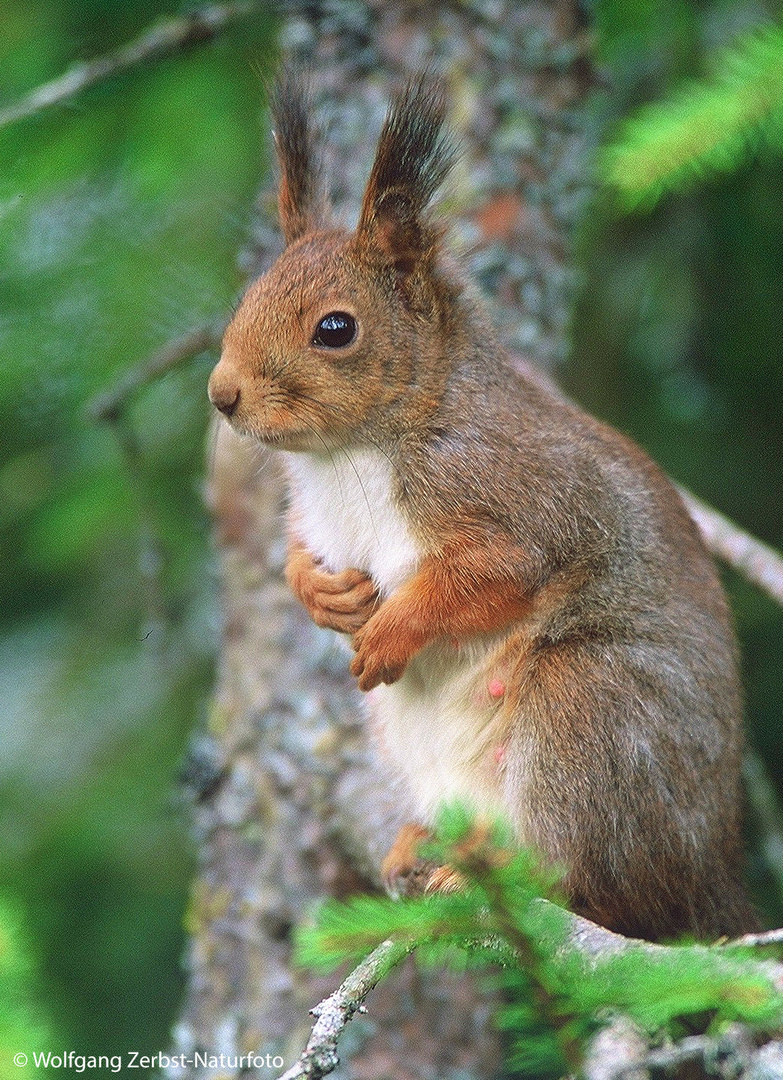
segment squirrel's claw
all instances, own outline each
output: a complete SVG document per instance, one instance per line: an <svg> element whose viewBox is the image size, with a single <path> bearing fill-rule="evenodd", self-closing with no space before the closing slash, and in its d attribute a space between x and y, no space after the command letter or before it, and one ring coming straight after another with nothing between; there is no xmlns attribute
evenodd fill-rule
<svg viewBox="0 0 783 1080"><path fill-rule="evenodd" d="M358 678L359 689L369 691L382 683L391 684L397 681L402 675L412 654L400 639L384 631L383 621L377 621L375 616L367 624L354 635L352 643L357 653L350 666L351 673Z"/></svg>
<svg viewBox="0 0 783 1080"><path fill-rule="evenodd" d="M368 691L382 683L390 684L396 682L403 674L409 662L420 650L426 642L421 633L416 632L415 622L393 596L382 604L374 615L353 637L352 644L356 654L349 670L358 678L360 690Z"/></svg>
<svg viewBox="0 0 783 1080"><path fill-rule="evenodd" d="M428 882L436 868L436 864L419 856L418 849L421 843L432 837L429 831L422 826L411 823L402 826L391 848L381 864L381 876L387 891L396 898L402 896L421 895L426 889Z"/></svg>
<svg viewBox="0 0 783 1080"><path fill-rule="evenodd" d="M394 664L384 661L381 657L369 655L365 653L358 653L350 665L350 672L357 677L359 688L365 692L373 689L382 683L391 684L397 681L402 675L407 665L407 661Z"/></svg>
<svg viewBox="0 0 783 1080"><path fill-rule="evenodd" d="M452 893L460 891L466 887L466 880L459 872L449 865L443 865L435 868L428 877L424 889L425 896L435 893Z"/></svg>
<svg viewBox="0 0 783 1080"><path fill-rule="evenodd" d="M440 865L419 855L419 846L432 836L423 826L410 823L402 826L392 847L382 862L381 873L384 884L388 892L395 897L403 896L428 895L437 892L454 892L465 888L465 880L452 866Z"/></svg>

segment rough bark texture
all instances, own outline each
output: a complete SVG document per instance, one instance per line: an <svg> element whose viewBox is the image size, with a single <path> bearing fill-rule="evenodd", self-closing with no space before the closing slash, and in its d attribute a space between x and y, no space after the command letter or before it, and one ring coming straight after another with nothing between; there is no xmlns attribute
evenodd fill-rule
<svg viewBox="0 0 783 1080"><path fill-rule="evenodd" d="M366 740L358 694L347 677L346 653L332 634L316 629L296 605L283 582L282 489L274 456L237 438L222 424L217 434L208 496L214 516L223 592L224 624L218 683L209 729L193 746L193 781L201 787L195 815L202 861L190 912L189 989L173 1050L190 1058L197 1049L231 1057L252 1052L281 1055L287 1067L300 1055L313 1024L307 1011L338 984L291 968L290 932L315 898L372 888L380 859L405 815L405 792L392 789ZM589 80L585 33L575 0L422 4L397 2L285 5L281 48L310 68L320 114L331 129L326 157L335 203L353 220L392 83L429 64L445 74L463 155L444 201L456 247L466 252L510 345L550 367L562 353L574 279L567 263L572 229L586 190L588 129L585 106ZM499 1070L499 1044L488 1023L488 1005L469 979L419 972L408 962L370 996L368 1019L355 1019L340 1045L342 1078L491 1077ZM261 270L279 250L271 199L263 198L247 273ZM239 1068L193 1069L200 1079L239 1076ZM241 1075L270 1077L276 1070L263 1067Z"/></svg>

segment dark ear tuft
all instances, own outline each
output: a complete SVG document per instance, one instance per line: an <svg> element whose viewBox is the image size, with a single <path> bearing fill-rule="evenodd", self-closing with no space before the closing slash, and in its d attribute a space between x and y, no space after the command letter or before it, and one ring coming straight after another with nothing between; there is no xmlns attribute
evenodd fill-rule
<svg viewBox="0 0 783 1080"><path fill-rule="evenodd" d="M273 119L275 144L281 172L278 201L281 226L287 243L291 243L307 231L320 224L325 213L317 157L317 140L312 121L312 106L306 78L292 68L283 67L274 85L270 99L270 107Z"/></svg>
<svg viewBox="0 0 783 1080"><path fill-rule="evenodd" d="M422 219L425 209L452 166L456 153L456 147L449 133L444 130L445 97L441 86L425 74L412 81L394 97L381 132L375 160L364 197L357 233L361 237L369 237L406 274L433 241L435 234Z"/></svg>

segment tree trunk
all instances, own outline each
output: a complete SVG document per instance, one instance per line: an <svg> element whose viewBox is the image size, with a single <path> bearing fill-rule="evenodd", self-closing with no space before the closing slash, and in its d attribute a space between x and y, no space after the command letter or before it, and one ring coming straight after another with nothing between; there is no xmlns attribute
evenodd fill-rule
<svg viewBox="0 0 783 1080"><path fill-rule="evenodd" d="M209 493L222 579L224 623L217 689L207 733L195 740L191 773L200 790L195 816L201 862L190 909L189 989L172 1051L191 1059L196 1052L217 1056L212 1067L177 1070L176 1075L273 1077L291 1064L304 1047L312 1022L307 1010L334 988L339 977L320 978L291 966L291 932L317 898L377 888L377 866L405 816L405 793L393 789L366 738L359 695L348 676L346 648L331 634L312 625L283 583L282 487L274 455L237 438L223 423L217 431ZM569 255L574 224L586 192L588 133L585 105L590 79L587 36L576 1L423 3L396 2L285 4L281 50L311 70L316 102L330 129L326 160L336 205L354 220L391 85L426 66L445 72L453 122L464 151L444 201L454 244L467 255L493 306L497 324L511 346L548 367L563 355L573 289ZM500 1068L500 1045L489 1024L487 999L470 978L419 971L408 962L370 996L368 1018L354 1019L341 1044L341 1077L492 1076ZM251 272L265 268L278 249L270 197L261 200ZM259 1061L247 1071L226 1060L248 1054L277 1056L276 1067Z"/></svg>

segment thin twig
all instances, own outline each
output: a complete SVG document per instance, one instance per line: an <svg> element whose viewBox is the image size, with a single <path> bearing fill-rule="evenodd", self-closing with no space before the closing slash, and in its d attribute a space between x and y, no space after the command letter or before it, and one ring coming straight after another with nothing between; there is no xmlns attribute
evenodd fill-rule
<svg viewBox="0 0 783 1080"><path fill-rule="evenodd" d="M667 1075L680 1075L682 1066L697 1062L701 1067L697 1075L728 1077L770 1077L780 1073L767 1072L754 1064L754 1058L758 1052L750 1031L745 1025L733 1023L718 1033L686 1036L673 1044L650 1049L643 1057L611 1074L614 1080L629 1080L633 1077L649 1075L648 1069L654 1076Z"/></svg>
<svg viewBox="0 0 783 1080"><path fill-rule="evenodd" d="M149 27L131 42L115 50L86 62L72 66L61 76L37 87L20 100L0 109L0 129L17 121L69 100L85 89L126 70L209 41L236 20L260 8L260 3L247 1L208 5L178 17L164 19Z"/></svg>
<svg viewBox="0 0 783 1080"><path fill-rule="evenodd" d="M783 557L773 548L752 536L715 510L702 502L686 490L679 490L692 517L698 526L709 549L713 554L737 570L747 579L779 603L783 604Z"/></svg>
<svg viewBox="0 0 783 1080"><path fill-rule="evenodd" d="M383 942L353 970L337 990L310 1011L317 1019L305 1050L296 1063L279 1080L319 1080L334 1070L339 1063L336 1046L339 1035L358 1010L362 1012L364 1000L377 983L387 975L411 950L411 945L388 940Z"/></svg>
<svg viewBox="0 0 783 1080"><path fill-rule="evenodd" d="M87 407L88 414L93 420L114 421L121 415L129 400L137 391L184 362L220 344L224 327L213 322L191 330L170 342L142 363L126 372L114 385L91 400Z"/></svg>
<svg viewBox="0 0 783 1080"><path fill-rule="evenodd" d="M779 928L772 930L746 934L733 940L728 944L749 947L755 947L767 945L779 945L783 944L783 928Z"/></svg>
<svg viewBox="0 0 783 1080"><path fill-rule="evenodd" d="M616 1080L623 1080L631 1076L644 1075L646 1070L673 1075L685 1064L700 1063L708 1067L710 1075L723 1075L740 1076L752 1056L752 1047L746 1032L738 1027L734 1029L719 1036L699 1035L685 1037L673 1045L654 1049L639 1060L623 1067L620 1071L614 1074ZM727 1069L717 1072L715 1067L719 1062L731 1065L731 1072Z"/></svg>
<svg viewBox="0 0 783 1080"><path fill-rule="evenodd" d="M623 1066L611 1074L614 1080L627 1080L641 1076L649 1076L648 1070L667 1073L671 1072L683 1065L703 1061L710 1052L715 1053L716 1040L708 1036L686 1036L673 1045L650 1050L643 1056Z"/></svg>

